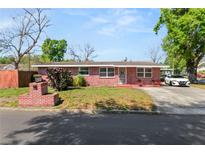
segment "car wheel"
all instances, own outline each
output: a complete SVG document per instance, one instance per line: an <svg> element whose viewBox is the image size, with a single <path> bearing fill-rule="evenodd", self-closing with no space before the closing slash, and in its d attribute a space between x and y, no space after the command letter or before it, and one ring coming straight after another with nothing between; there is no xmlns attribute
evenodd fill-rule
<svg viewBox="0 0 205 154"><path fill-rule="evenodd" d="M169 84L169 86L172 86L172 81L170 81Z"/></svg>

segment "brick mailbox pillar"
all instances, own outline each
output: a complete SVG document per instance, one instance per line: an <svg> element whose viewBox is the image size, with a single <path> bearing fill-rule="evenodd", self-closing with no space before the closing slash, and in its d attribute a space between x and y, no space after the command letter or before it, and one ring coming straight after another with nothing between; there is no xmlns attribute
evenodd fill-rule
<svg viewBox="0 0 205 154"><path fill-rule="evenodd" d="M58 102L59 98L58 94L57 93L49 94L48 91L48 83L46 82L41 82L37 83L30 83L29 86L29 94L26 94L19 96L19 106L25 107L32 106L53 106Z"/></svg>

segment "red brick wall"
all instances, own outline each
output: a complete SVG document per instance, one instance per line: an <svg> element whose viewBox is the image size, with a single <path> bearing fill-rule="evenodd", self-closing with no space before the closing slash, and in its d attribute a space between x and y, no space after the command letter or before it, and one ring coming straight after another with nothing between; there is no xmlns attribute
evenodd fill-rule
<svg viewBox="0 0 205 154"><path fill-rule="evenodd" d="M45 82L42 82L38 83L30 83L29 86L30 84L29 90L29 94L24 94L19 96L19 106L23 107L36 106L54 106L57 102L59 98L58 94L57 93L49 94L48 93L47 83Z"/></svg>
<svg viewBox="0 0 205 154"><path fill-rule="evenodd" d="M89 74L88 76L84 76L87 82L90 86L114 86L118 85L119 78L118 73L118 69L116 66L115 71L115 76L112 78L100 78L99 73L99 67L90 67L89 70ZM138 79L136 75L137 72L135 71L138 70L134 67L131 67L127 68L127 84L139 84ZM152 68L152 78L140 78L142 81L144 85L148 85L152 84L152 81L155 80L160 80L160 68ZM71 68L65 68L71 71L73 75L77 75L78 73L78 67L75 67ZM39 68L39 73L45 75L46 73L46 68Z"/></svg>
<svg viewBox="0 0 205 154"><path fill-rule="evenodd" d="M119 69L115 68L115 76L111 78L100 78L99 73L99 67L91 67L89 71L90 71L90 75L89 76L85 76L85 78L88 84L92 86L116 86L118 83L118 70Z"/></svg>
<svg viewBox="0 0 205 154"><path fill-rule="evenodd" d="M160 68L152 68L152 78L138 78L137 75L137 69L133 67L129 67L131 68L127 68L127 84L139 84L139 80L138 82L139 79L142 80L143 84L148 85L152 84L152 82L153 80L158 81L160 80Z"/></svg>

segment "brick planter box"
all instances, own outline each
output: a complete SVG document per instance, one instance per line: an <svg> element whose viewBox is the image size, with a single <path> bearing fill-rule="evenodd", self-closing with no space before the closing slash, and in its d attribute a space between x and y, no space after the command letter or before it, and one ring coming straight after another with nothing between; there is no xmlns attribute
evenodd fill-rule
<svg viewBox="0 0 205 154"><path fill-rule="evenodd" d="M48 91L48 86L47 82L41 82L39 83L30 83L29 86L29 94L26 94L19 96L19 106L24 107L44 106L53 106L57 103L59 99L59 95L57 93L49 94Z"/></svg>

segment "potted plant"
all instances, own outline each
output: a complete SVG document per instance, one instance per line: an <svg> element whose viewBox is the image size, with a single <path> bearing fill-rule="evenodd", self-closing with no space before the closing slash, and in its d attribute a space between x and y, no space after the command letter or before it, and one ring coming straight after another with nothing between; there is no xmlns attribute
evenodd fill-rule
<svg viewBox="0 0 205 154"><path fill-rule="evenodd" d="M41 82L42 82L42 76L39 74L34 74L34 78L36 83Z"/></svg>

